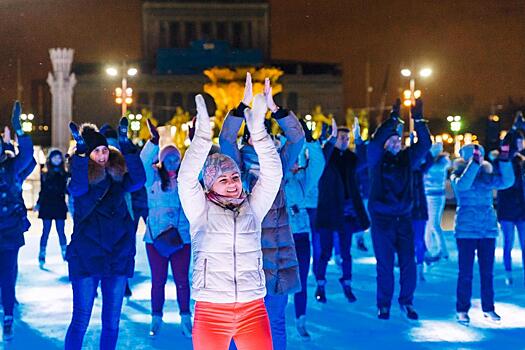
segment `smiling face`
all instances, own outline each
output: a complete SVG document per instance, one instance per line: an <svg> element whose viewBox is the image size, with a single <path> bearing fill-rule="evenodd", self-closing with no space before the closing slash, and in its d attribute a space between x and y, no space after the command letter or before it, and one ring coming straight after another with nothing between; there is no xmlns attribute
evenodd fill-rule
<svg viewBox="0 0 525 350"><path fill-rule="evenodd" d="M401 138L397 135L393 135L387 139L384 146L385 150L390 152L394 155L396 155L400 152L401 148Z"/></svg>
<svg viewBox="0 0 525 350"><path fill-rule="evenodd" d="M56 154L50 158L50 163L54 166L60 166L62 164L63 160L61 155L57 154Z"/></svg>
<svg viewBox="0 0 525 350"><path fill-rule="evenodd" d="M105 167L107 164L109 157L109 151L108 147L102 145L97 147L90 153L90 159L97 163L98 164Z"/></svg>
<svg viewBox="0 0 525 350"><path fill-rule="evenodd" d="M242 184L239 172L227 172L219 176L211 188L211 192L212 191L222 196L232 198L239 198L242 192Z"/></svg>

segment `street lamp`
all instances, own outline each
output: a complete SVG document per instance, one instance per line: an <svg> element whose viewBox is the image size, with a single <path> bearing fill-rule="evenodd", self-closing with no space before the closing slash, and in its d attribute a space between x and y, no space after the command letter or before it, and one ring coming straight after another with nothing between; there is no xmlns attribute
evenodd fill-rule
<svg viewBox="0 0 525 350"><path fill-rule="evenodd" d="M125 62L121 66L117 67L111 66L106 68L106 73L110 76L115 77L121 74L121 87L115 88L115 102L122 106L122 116L125 116L127 111L127 106L133 102L132 96L133 92L132 88L127 86L127 76L132 77L138 75L138 69L134 67L128 67Z"/></svg>
<svg viewBox="0 0 525 350"><path fill-rule="evenodd" d="M459 155L459 151L461 146L460 138L458 137L458 133L459 133L462 127L462 125L461 121L462 117L458 115L454 116L450 115L447 118L447 120L450 124L450 128L454 135L454 152L456 156Z"/></svg>
<svg viewBox="0 0 525 350"><path fill-rule="evenodd" d="M20 118L22 122L22 130L25 132L32 132L33 128L33 126L34 114L30 113L31 114L25 114L25 113L20 115Z"/></svg>
<svg viewBox="0 0 525 350"><path fill-rule="evenodd" d="M403 94L405 99L403 103L408 109L415 104L415 100L421 96L421 91L415 89L415 77L412 71L408 68L403 68L400 72L403 77L410 78L409 85L409 89L405 90ZM432 68L424 67L419 72L419 76L422 78L426 78L432 75ZM410 132L414 131L413 130L414 126L412 118L410 118ZM409 110L409 116L411 113L410 108Z"/></svg>

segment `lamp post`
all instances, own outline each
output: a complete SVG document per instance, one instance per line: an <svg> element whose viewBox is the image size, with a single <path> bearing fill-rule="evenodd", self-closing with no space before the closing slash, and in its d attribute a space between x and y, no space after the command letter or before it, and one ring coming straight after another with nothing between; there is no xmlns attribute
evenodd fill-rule
<svg viewBox="0 0 525 350"><path fill-rule="evenodd" d="M121 66L117 67L111 66L106 69L106 73L110 76L115 77L121 74L121 87L115 88L115 102L121 105L121 112L122 116L125 116L127 111L127 106L133 102L132 96L133 92L132 88L127 86L127 78L136 76L138 73L138 69L134 67L128 67L125 62Z"/></svg>
<svg viewBox="0 0 525 350"><path fill-rule="evenodd" d="M26 114L25 113L20 115L21 122L23 131L28 133L32 132L33 128L33 121L35 116L32 113Z"/></svg>
<svg viewBox="0 0 525 350"><path fill-rule="evenodd" d="M409 83L409 89L404 91L403 94L404 100L403 104L409 109L409 116L411 117L411 112L410 107L415 105L415 100L421 96L421 90L416 90L415 86L416 80L414 75L411 69L407 68L403 68L400 72L403 77L410 78ZM422 78L426 78L432 75L432 68L422 68L419 72L419 76ZM413 120L410 118L409 122L410 128L410 132L412 132L414 128Z"/></svg>
<svg viewBox="0 0 525 350"><path fill-rule="evenodd" d="M141 128L141 124L143 116L140 114L130 114L129 113L128 118L130 121L130 128L132 132L134 137L136 137Z"/></svg>
<svg viewBox="0 0 525 350"><path fill-rule="evenodd" d="M447 117L447 120L450 124L450 128L454 135L454 153L457 157L459 155L459 151L461 146L459 136L458 138L458 133L459 133L462 127L462 125L461 121L462 117L458 115L454 116L451 115Z"/></svg>

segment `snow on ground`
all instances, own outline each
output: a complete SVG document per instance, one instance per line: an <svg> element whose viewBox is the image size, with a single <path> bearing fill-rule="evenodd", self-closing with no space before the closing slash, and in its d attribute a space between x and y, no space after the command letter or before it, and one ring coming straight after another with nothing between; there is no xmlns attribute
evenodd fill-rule
<svg viewBox="0 0 525 350"><path fill-rule="evenodd" d="M515 277L515 286L505 287L502 263L501 239L498 245L495 273L496 309L504 320L499 324L490 324L483 320L479 297L479 278L475 276L473 291L473 307L470 313L472 320L470 328L455 323L455 297L457 262L452 234L453 211L447 210L444 221L451 255L450 260L430 267L427 272L427 282L420 284L416 292L415 305L421 317L420 322L411 322L402 317L394 300L390 321L379 321L376 316L375 297L375 260L372 254L353 250L354 262L353 287L358 300L355 304L346 303L338 282L339 272L336 265L329 266L327 291L328 303L324 305L318 304L313 297L315 286L314 277L310 276L308 286L308 328L314 338L308 343L304 343L296 336L292 298L287 308L288 350L321 349L486 349L525 349L523 337L525 329L525 289L520 268L520 258L518 248L514 251ZM0 348L11 349L32 349L43 350L63 348L63 340L71 317L72 293L68 281L66 264L61 261L56 233L52 231L49 242L46 270L39 270L37 258L41 224L31 213L32 228L26 235L26 246L20 250L17 297L21 304L16 311L15 339L8 344L0 344ZM173 282L168 285L163 329L155 340L148 336L150 317L149 292L150 288L149 271L141 235L138 239L136 273L131 282L133 297L124 305L120 327L118 349L192 349L191 341L181 335L179 324L180 320L175 299L176 294ZM85 349L97 349L100 330L100 298L95 304L89 329L85 339ZM71 222L67 221L67 232L71 233ZM367 244L371 248L370 236L366 234ZM142 225L138 232L145 231Z"/></svg>

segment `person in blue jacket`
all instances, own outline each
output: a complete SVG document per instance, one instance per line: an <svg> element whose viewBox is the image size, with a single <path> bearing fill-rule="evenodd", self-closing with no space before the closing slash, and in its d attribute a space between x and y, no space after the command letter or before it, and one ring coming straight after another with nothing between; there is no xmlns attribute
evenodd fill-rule
<svg viewBox="0 0 525 350"><path fill-rule="evenodd" d="M80 131L76 124L70 122L70 128L76 143L76 152L71 158L71 179L67 189L74 198L73 234L66 255L73 292L73 314L65 339L65 350L82 349L83 339L89 323L97 288L101 283L102 297L102 329L100 340L100 349L115 349L118 337L120 316L127 278L132 277L134 269L135 243L133 223L125 201L125 194L140 189L145 183L145 171L136 148L127 136L128 126L128 118L122 117L117 134L121 151L109 147L106 138L98 132L95 125L84 124Z"/></svg>
<svg viewBox="0 0 525 350"><path fill-rule="evenodd" d="M414 237L412 222L413 191L412 187L413 167L420 163L431 147L431 141L430 134L423 116L423 108L422 101L418 98L412 109L412 116L418 141L407 148L402 149L401 140L403 123L400 117L400 100L398 99L393 107L389 118L382 123L375 131L368 145L368 162L370 178L370 189L368 206L371 220L371 230L373 245L377 262L377 296L378 318L385 320L390 318L390 310L394 289L394 259L397 252L400 270L400 292L398 300L402 310L409 319L418 319L418 315L413 306L413 298L416 285L416 273Z"/></svg>
<svg viewBox="0 0 525 350"><path fill-rule="evenodd" d="M3 340L10 340L14 337L13 320L13 312L15 301L15 289L17 270L17 259L19 250L25 243L23 234L29 229L30 224L27 218L26 208L22 196L21 186L18 184L21 177L21 173L27 168L33 159L33 144L30 136L26 135L22 129L20 120L21 108L20 102L16 101L13 108L12 117L12 126L18 138L19 154L8 156L4 142L0 139L0 285L2 292L2 302L4 315L3 322Z"/></svg>
<svg viewBox="0 0 525 350"><path fill-rule="evenodd" d="M356 142L356 152L351 151L348 147L350 130L344 127L333 126L333 134L323 147L323 152L326 164L319 182L319 192L316 223L316 227L319 233L321 241L321 256L315 273L317 284L315 295L317 302L327 303L325 284L326 285L326 272L334 244L334 232L338 233L341 251L342 265L342 275L339 281L345 295L349 302L353 302L357 300L351 289L352 273L352 265L351 246L353 233L366 230L370 224L357 183L357 170L366 167L366 149L361 139L359 124L357 119L354 124L354 134Z"/></svg>
<svg viewBox="0 0 525 350"><path fill-rule="evenodd" d="M476 252L478 257L481 291L481 304L484 316L488 320L498 322L501 318L495 311L494 300L493 273L496 239L498 235L497 217L493 207L493 191L508 188L514 183L514 176L512 164L509 160L509 146L507 138L500 148L498 164L499 171L493 171L493 165L484 160L484 150L482 146L470 144L463 146L460 150L460 157L454 161L453 173L451 177L451 184L457 200L455 223L455 234L458 252L458 270L456 311L457 321L462 324L468 324L470 320L468 313L471 305L473 268Z"/></svg>
<svg viewBox="0 0 525 350"><path fill-rule="evenodd" d="M511 252L514 244L515 236L515 230L517 230L521 251L523 271L525 272L525 186L524 178L525 176L525 158L524 139L525 123L521 110L517 115L512 127L505 136L508 140L510 147L511 160L515 177L515 181L511 187L498 191L497 196L497 217L500 224L504 240L503 249L503 260L505 272L505 282L508 286L513 284Z"/></svg>
<svg viewBox="0 0 525 350"><path fill-rule="evenodd" d="M271 326L274 349L281 350L286 348L286 332L285 311L288 299L288 294L293 294L301 290L298 262L293 237L289 225L289 221L286 206L283 180L280 189L272 206L262 223L262 235L261 240L263 255L263 269L265 273L267 293L265 300ZM251 77L248 72L243 99L239 106L227 115L219 137L219 141L221 153L226 154L236 161L242 172L243 183L249 193L258 180L260 166L258 157L250 141L249 133L245 133L243 147L239 149L237 143L237 135L244 120L244 111L252 101L253 97ZM265 81L264 94L269 108L272 113L272 118L276 120L286 137L286 143L280 147L279 153L282 165L283 174L287 173L296 161L304 142L304 131L295 114L291 111L279 107L274 102L268 77Z"/></svg>
<svg viewBox="0 0 525 350"><path fill-rule="evenodd" d="M291 231L292 231L299 264L299 269L301 280L301 291L294 294L294 301L296 320L296 327L300 337L308 341L311 337L306 329L307 282L309 270L311 256L310 245L310 238L312 231L307 210L307 199L309 194L313 192L318 185L319 179L323 171L325 161L320 142L312 138L312 134L303 121L301 121L305 134L305 143L298 160L285 176L285 191L288 214Z"/></svg>

